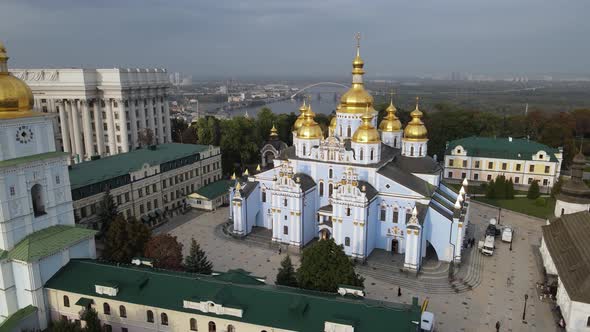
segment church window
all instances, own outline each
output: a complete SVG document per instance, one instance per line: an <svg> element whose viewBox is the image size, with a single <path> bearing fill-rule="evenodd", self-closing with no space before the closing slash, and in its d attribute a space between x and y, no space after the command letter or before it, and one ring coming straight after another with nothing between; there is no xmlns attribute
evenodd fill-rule
<svg viewBox="0 0 590 332"><path fill-rule="evenodd" d="M332 197L333 191L333 185L331 182L329 185L329 197Z"/></svg>
<svg viewBox="0 0 590 332"><path fill-rule="evenodd" d="M288 235L288 226L283 226L283 233L284 235Z"/></svg>
<svg viewBox="0 0 590 332"><path fill-rule="evenodd" d="M406 223L408 223L412 215L411 216L411 212L410 210L406 210Z"/></svg>
<svg viewBox="0 0 590 332"><path fill-rule="evenodd" d="M350 246L350 237L345 237L345 246Z"/></svg>
<svg viewBox="0 0 590 332"><path fill-rule="evenodd" d="M347 137L351 137L352 136L351 133L351 128L352 127L348 126L347 131Z"/></svg>
<svg viewBox="0 0 590 332"><path fill-rule="evenodd" d="M384 207L382 207L380 211L380 219L381 221L385 221L386 219L386 208Z"/></svg>
<svg viewBox="0 0 590 332"><path fill-rule="evenodd" d="M216 326L215 322L211 321L208 324L208 331L211 332L216 332Z"/></svg>
<svg viewBox="0 0 590 332"><path fill-rule="evenodd" d="M400 212L396 209L394 209L393 213L392 222L394 223L398 223L399 213Z"/></svg>
<svg viewBox="0 0 590 332"><path fill-rule="evenodd" d="M414 156L414 148L412 145L410 148L410 156Z"/></svg>
<svg viewBox="0 0 590 332"><path fill-rule="evenodd" d="M107 303L103 303L103 313L106 315L110 315L110 305Z"/></svg>
<svg viewBox="0 0 590 332"><path fill-rule="evenodd" d="M262 202L266 202L266 192L264 191L262 191Z"/></svg>
<svg viewBox="0 0 590 332"><path fill-rule="evenodd" d="M195 318L191 318L190 321L190 330L193 331L197 331L197 322Z"/></svg>
<svg viewBox="0 0 590 332"><path fill-rule="evenodd" d="M10 194L11 196L15 196L15 186L10 186Z"/></svg>
<svg viewBox="0 0 590 332"><path fill-rule="evenodd" d="M370 160L373 160L374 158L374 151L375 150L371 149L370 154Z"/></svg>
<svg viewBox="0 0 590 332"><path fill-rule="evenodd" d="M127 317L126 312L126 307L122 305L119 308L119 313L120 317L125 318Z"/></svg>
<svg viewBox="0 0 590 332"><path fill-rule="evenodd" d="M287 199L285 197L284 202L284 206L286 207L288 203Z"/></svg>
<svg viewBox="0 0 590 332"><path fill-rule="evenodd" d="M339 136L342 136L342 128L340 125L339 130Z"/></svg>
<svg viewBox="0 0 590 332"><path fill-rule="evenodd" d="M422 145L420 145L419 150L419 156L422 156Z"/></svg>
<svg viewBox="0 0 590 332"><path fill-rule="evenodd" d="M453 159L449 159L449 166L453 166L454 162L454 160Z"/></svg>
<svg viewBox="0 0 590 332"><path fill-rule="evenodd" d="M322 196L324 195L324 184L325 183L321 182L319 184L319 195Z"/></svg>
<svg viewBox="0 0 590 332"><path fill-rule="evenodd" d="M149 309L146 313L146 318L147 322L152 323L154 322L154 315L152 311L150 310Z"/></svg>
<svg viewBox="0 0 590 332"><path fill-rule="evenodd" d="M166 313L162 313L161 316L161 323L162 325L166 325L167 327L168 323L168 317Z"/></svg>
<svg viewBox="0 0 590 332"><path fill-rule="evenodd" d="M363 160L364 155L363 157L363 151L364 153L363 149L360 149L360 160Z"/></svg>
<svg viewBox="0 0 590 332"><path fill-rule="evenodd" d="M56 184L60 184L60 177L61 176L57 175L55 177L55 182Z"/></svg>
<svg viewBox="0 0 590 332"><path fill-rule="evenodd" d="M303 151L303 155L306 155L306 147L304 144L302 148Z"/></svg>
<svg viewBox="0 0 590 332"><path fill-rule="evenodd" d="M70 304L69 297L65 295L63 297L63 301L64 307L70 307Z"/></svg>
<svg viewBox="0 0 590 332"><path fill-rule="evenodd" d="M398 146L397 145L397 137L395 137L393 143L394 147Z"/></svg>
<svg viewBox="0 0 590 332"><path fill-rule="evenodd" d="M333 178L333 170L331 169L329 169L329 178Z"/></svg>
<svg viewBox="0 0 590 332"><path fill-rule="evenodd" d="M31 197L32 199L34 216L37 217L46 214L45 209L43 196L42 187L40 184L35 184L31 189Z"/></svg>
<svg viewBox="0 0 590 332"><path fill-rule="evenodd" d="M349 216L351 215L351 210L348 206L346 209L346 215Z"/></svg>

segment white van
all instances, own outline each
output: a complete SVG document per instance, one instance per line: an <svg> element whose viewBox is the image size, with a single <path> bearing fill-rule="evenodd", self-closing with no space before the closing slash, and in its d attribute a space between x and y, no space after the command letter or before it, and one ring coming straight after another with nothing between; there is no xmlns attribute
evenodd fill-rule
<svg viewBox="0 0 590 332"><path fill-rule="evenodd" d="M512 228L508 227L504 227L503 231L502 232L502 241L505 242L509 243L512 242L513 235L513 231Z"/></svg>
<svg viewBox="0 0 590 332"><path fill-rule="evenodd" d="M434 331L435 321L434 315L432 312L424 311L421 316L420 331L423 332L429 332Z"/></svg>
<svg viewBox="0 0 590 332"><path fill-rule="evenodd" d="M482 254L491 256L493 255L494 247L495 247L494 242L495 238L491 235L487 235L484 241L479 241L478 246L478 247L482 253Z"/></svg>

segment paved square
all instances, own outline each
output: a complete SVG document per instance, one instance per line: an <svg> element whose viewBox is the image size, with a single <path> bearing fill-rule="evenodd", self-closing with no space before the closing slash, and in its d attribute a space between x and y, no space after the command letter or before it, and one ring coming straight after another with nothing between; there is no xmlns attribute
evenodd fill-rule
<svg viewBox="0 0 590 332"><path fill-rule="evenodd" d="M439 289L426 293L424 288L412 286L412 279L405 279L404 283L397 282L401 277L387 278L379 277L390 273L386 266L375 264L369 258L369 264L358 269L366 278L365 285L368 297L381 300L410 303L412 296L418 296L421 301L429 297L429 310L436 314L436 331L494 331L497 320L501 325L500 331L558 331L549 303L540 301L534 284L542 279L542 271L538 249L540 242L542 221L502 210L501 224L511 225L515 230L513 250L509 251L509 244L496 240L496 250L492 257L483 256L476 250L466 252L468 264L459 268L457 276L468 276L469 282L474 285L472 290L463 289L460 293ZM273 283L281 260L285 254L279 255L276 249L271 248L265 238L251 237L246 240L229 239L222 231L220 226L227 221L227 207L213 212L201 212L193 211L172 220L170 225L157 230L175 235L184 245L184 254L188 252L191 237L195 238L206 251L216 270L223 271L236 268L243 268L258 276L266 276L269 283ZM471 230L477 239L482 236L490 217L498 217L498 210L472 202L471 207ZM526 324L522 319L525 293L529 296L526 309ZM292 254L294 263L298 265L298 254ZM398 286L402 291L402 297L397 296ZM414 283L429 281L422 277ZM381 273L369 273L372 269Z"/></svg>

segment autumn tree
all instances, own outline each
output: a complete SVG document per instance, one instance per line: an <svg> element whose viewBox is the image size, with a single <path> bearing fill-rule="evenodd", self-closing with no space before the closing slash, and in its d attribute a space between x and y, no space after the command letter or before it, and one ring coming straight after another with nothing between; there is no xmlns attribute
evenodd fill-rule
<svg viewBox="0 0 590 332"><path fill-rule="evenodd" d="M183 245L177 241L177 238L168 234L160 234L152 237L147 243L145 247L144 256L153 260L155 267L174 270L181 270L183 261L182 250Z"/></svg>
<svg viewBox="0 0 590 332"><path fill-rule="evenodd" d="M105 246L102 255L103 259L115 262L124 263L130 263L133 257L140 256L143 254L146 244L150 238L151 232L148 227L133 217L127 220L121 216L117 216L107 231L104 243Z"/></svg>

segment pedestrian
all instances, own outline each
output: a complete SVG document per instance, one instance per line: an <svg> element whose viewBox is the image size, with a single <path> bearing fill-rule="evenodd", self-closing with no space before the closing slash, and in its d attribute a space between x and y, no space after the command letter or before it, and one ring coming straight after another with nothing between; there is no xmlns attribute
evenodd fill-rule
<svg viewBox="0 0 590 332"><path fill-rule="evenodd" d="M401 295L401 287L398 286L398 297L401 297L402 293Z"/></svg>
<svg viewBox="0 0 590 332"><path fill-rule="evenodd" d="M278 252L280 256L282 251L281 247L282 246L279 246L278 251Z"/></svg>
<svg viewBox="0 0 590 332"><path fill-rule="evenodd" d="M498 320L495 325L496 331L497 332L499 332L500 328L500 323Z"/></svg>

